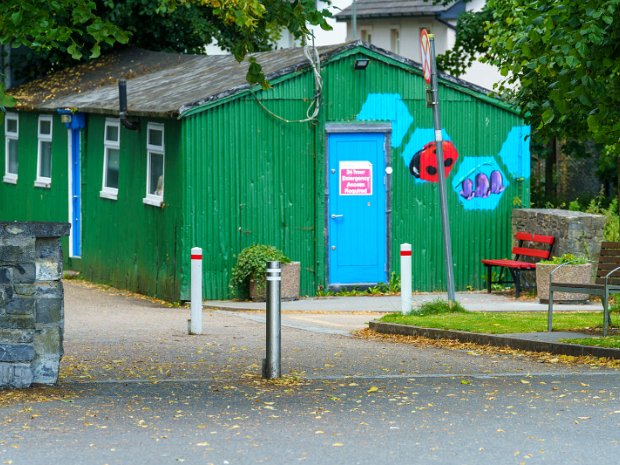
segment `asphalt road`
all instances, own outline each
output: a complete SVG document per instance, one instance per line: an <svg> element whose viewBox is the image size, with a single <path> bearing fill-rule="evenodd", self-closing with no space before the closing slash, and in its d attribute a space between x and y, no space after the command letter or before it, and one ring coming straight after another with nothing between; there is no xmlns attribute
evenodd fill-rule
<svg viewBox="0 0 620 465"><path fill-rule="evenodd" d="M145 301L70 283L66 284L66 331L62 381L58 388L39 388L20 393L0 392L0 463L15 464L257 464L395 464L615 464L620 462L620 373L614 370L507 353L490 353L469 349L450 349L349 337L338 332L358 327L372 317L361 314L318 314L284 315L281 368L285 376L279 383L260 379L260 364L264 355L265 325L255 315L205 311L203 336L187 336L188 310L167 308Z"/></svg>

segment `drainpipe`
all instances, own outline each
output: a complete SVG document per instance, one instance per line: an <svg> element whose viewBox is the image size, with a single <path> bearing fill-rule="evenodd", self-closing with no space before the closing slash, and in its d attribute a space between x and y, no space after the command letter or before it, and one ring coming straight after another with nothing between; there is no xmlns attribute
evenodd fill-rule
<svg viewBox="0 0 620 465"><path fill-rule="evenodd" d="M129 121L127 114L127 95L126 80L121 78L118 82L119 94L119 116L120 120L124 127L130 130L135 130L139 129L139 121Z"/></svg>

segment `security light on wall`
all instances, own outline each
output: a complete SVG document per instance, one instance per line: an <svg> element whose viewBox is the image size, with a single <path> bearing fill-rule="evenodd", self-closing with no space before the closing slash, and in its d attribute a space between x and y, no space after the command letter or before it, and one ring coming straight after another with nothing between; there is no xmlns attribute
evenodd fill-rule
<svg viewBox="0 0 620 465"><path fill-rule="evenodd" d="M355 60L354 69L357 70L364 70L366 69L368 65L370 60L365 58L360 58Z"/></svg>
<svg viewBox="0 0 620 465"><path fill-rule="evenodd" d="M61 122L67 125L71 123L73 114L74 113L73 109L69 108L57 108L56 111L60 116L60 118Z"/></svg>

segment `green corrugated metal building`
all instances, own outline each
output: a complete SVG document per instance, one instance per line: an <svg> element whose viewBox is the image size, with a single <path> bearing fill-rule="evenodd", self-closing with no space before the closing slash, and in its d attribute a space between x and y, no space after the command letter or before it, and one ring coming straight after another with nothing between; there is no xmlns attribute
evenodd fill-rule
<svg viewBox="0 0 620 465"><path fill-rule="evenodd" d="M413 245L413 290L428 291L446 289L436 162L431 143L434 139L431 110L426 107L425 86L420 65L358 41L314 50L291 49L255 54L272 86L266 91L245 81L247 65L227 56L192 56L128 50L14 89L20 105L5 115L0 152L5 167L0 189L0 220L70 221L73 233L65 245L68 267L78 270L88 279L171 300L189 299L190 248L203 248L205 298L227 298L230 273L240 250L256 242L274 245L302 264L302 294L313 295L319 288L378 283L399 272L399 245L406 241ZM483 270L479 259L510 255L511 209L529 205L529 130L517 113L503 102L487 97L484 90L445 75L440 80L443 139L449 142L445 161L456 289L483 288ZM129 120L119 118L118 78L127 79Z"/></svg>

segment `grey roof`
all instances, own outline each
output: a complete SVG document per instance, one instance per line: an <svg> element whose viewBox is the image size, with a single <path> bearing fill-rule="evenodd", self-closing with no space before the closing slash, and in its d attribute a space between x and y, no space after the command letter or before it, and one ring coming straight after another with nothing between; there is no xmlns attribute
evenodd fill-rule
<svg viewBox="0 0 620 465"><path fill-rule="evenodd" d="M434 16L448 14L453 7L463 3L460 1L453 1L446 5L440 4L433 4L432 0L391 0L386 1L380 0L357 0L356 13L358 19L401 17L422 16ZM353 14L353 5L351 5L334 16L339 21L346 21L351 19Z"/></svg>
<svg viewBox="0 0 620 465"><path fill-rule="evenodd" d="M152 117L175 117L193 108L237 94L254 87L245 80L249 62L238 63L231 55L210 56L155 52L132 48L103 57L94 61L58 72L8 91L18 99L17 109L53 111L59 108L75 108L82 112L117 115L119 104L117 80L123 78L127 79L128 111L130 115ZM302 47L252 54L261 65L268 81L307 70L310 66ZM346 43L318 48L322 64L328 63L330 59L353 49L367 50L411 68L421 69L421 64L359 40ZM440 73L442 80L472 91L481 96L486 96L489 91L468 82ZM500 101L492 99L494 104L504 106Z"/></svg>
<svg viewBox="0 0 620 465"><path fill-rule="evenodd" d="M193 106L228 96L251 87L245 79L249 65L247 61L239 63L230 55L190 55L156 52L133 48L109 55L98 60L59 72L10 90L18 100L18 108L29 109L54 110L58 108L77 108L82 112L112 114L118 113L118 78L127 79L128 110L131 114L145 116L174 116ZM310 66L302 47L253 54L268 79L272 79ZM358 41L334 46L319 47L319 54L325 59L335 53L361 44Z"/></svg>

